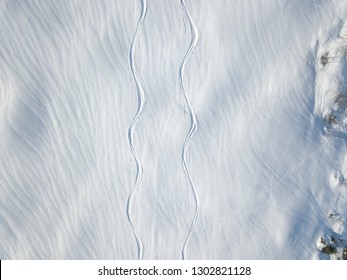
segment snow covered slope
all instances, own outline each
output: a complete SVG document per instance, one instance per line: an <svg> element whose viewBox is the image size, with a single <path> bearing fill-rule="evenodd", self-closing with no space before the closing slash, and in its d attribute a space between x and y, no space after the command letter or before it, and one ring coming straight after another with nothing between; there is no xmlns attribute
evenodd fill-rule
<svg viewBox="0 0 347 280"><path fill-rule="evenodd" d="M0 7L0 259L310 259L341 258L347 241L347 138L347 3L343 0L326 1L312 0L168 0L40 1L2 0Z"/></svg>

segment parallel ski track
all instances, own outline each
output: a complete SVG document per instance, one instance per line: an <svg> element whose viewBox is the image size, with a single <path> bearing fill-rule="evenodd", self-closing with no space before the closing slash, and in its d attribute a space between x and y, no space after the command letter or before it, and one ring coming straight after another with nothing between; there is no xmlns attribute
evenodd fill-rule
<svg viewBox="0 0 347 280"><path fill-rule="evenodd" d="M134 226L131 212L134 198L142 177L143 172L143 168L134 147L134 139L133 135L136 127L136 124L142 112L146 102L144 91L137 73L134 59L135 47L137 43L139 35L139 32L143 24L146 15L147 9L147 0L141 0L142 8L141 15L138 21L136 29L130 49L129 56L130 68L136 85L136 89L138 97L138 109L128 129L128 140L131 151L136 164L137 169L135 182L129 195L127 200L126 207L126 216L136 240L138 257L139 260L143 259L143 244Z"/></svg>
<svg viewBox="0 0 347 280"><path fill-rule="evenodd" d="M195 49L199 40L199 34L195 23L190 15L188 11L184 0L181 0L181 4L184 11L188 19L190 24L192 37L190 45L179 70L179 75L180 85L181 91L184 97L189 110L191 125L190 129L187 135L182 149L181 160L184 172L188 180L194 196L196 206L194 216L190 226L189 232L187 236L183 247L181 252L181 256L184 261L187 257L187 247L191 238L193 232L198 218L200 206L199 203L199 198L197 192L190 175L189 170L187 166L187 160L186 156L188 147L190 142L197 130L198 126L197 118L192 107L187 95L184 85L184 76L187 63Z"/></svg>

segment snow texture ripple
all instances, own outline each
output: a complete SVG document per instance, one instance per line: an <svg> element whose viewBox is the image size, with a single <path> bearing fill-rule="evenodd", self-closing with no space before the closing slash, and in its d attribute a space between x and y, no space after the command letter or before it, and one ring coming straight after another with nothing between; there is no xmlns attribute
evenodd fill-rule
<svg viewBox="0 0 347 280"><path fill-rule="evenodd" d="M146 15L147 9L147 5L146 0L142 0L142 8L141 15L139 19L133 39L130 49L130 66L133 77L136 85L136 89L138 96L138 109L129 127L128 132L128 139L131 150L136 163L137 172L134 184L128 198L126 206L126 213L128 221L131 227L133 233L136 239L137 246L138 252L138 259L143 259L143 244L134 226L131 213L134 197L137 189L141 181L143 170L143 168L134 147L134 138L133 134L136 127L136 124L143 110L144 106L146 102L144 91L138 76L135 64L134 58L135 46L137 42L139 34L140 29L143 24Z"/></svg>
<svg viewBox="0 0 347 280"><path fill-rule="evenodd" d="M199 198L188 168L187 165L187 151L190 142L197 130L197 119L196 115L188 98L184 85L184 76L187 63L195 49L199 39L199 34L196 26L193 20L188 11L184 0L181 0L181 4L188 19L190 24L192 37L190 45L179 70L179 75L181 92L183 93L185 101L188 107L191 121L191 126L189 131L186 137L182 151L181 157L183 169L193 193L196 205L194 216L190 226L189 232L185 241L184 245L182 249L181 255L184 260L187 258L187 247L191 238L194 228L198 218L199 212Z"/></svg>
<svg viewBox="0 0 347 280"><path fill-rule="evenodd" d="M0 259L63 259L105 260L154 259L158 260L187 259L211 260L216 259L264 260L279 259L323 259L344 257L341 239L347 240L347 0L325 1L320 0L228 1L149 0L117 1L112 0L36 1L1 0L0 5L0 101ZM325 245L336 246L337 254L330 256L322 252Z"/></svg>

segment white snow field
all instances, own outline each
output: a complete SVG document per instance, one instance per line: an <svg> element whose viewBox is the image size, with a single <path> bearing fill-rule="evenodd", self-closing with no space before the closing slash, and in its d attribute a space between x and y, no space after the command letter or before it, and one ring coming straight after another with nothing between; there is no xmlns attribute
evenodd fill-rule
<svg viewBox="0 0 347 280"><path fill-rule="evenodd" d="M88 0L0 0L0 259L338 259L347 257L347 92L347 2L343 0Z"/></svg>

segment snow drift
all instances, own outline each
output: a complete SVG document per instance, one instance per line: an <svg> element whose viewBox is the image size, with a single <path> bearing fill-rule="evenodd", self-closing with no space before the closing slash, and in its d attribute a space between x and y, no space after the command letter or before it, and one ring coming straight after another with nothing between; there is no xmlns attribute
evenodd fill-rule
<svg viewBox="0 0 347 280"><path fill-rule="evenodd" d="M110 1L29 1L3 0L0 5L0 204L0 259L310 259L343 258L346 244L347 194L347 148L346 144L347 120L346 32L347 6L346 1L294 1L158 0Z"/></svg>

